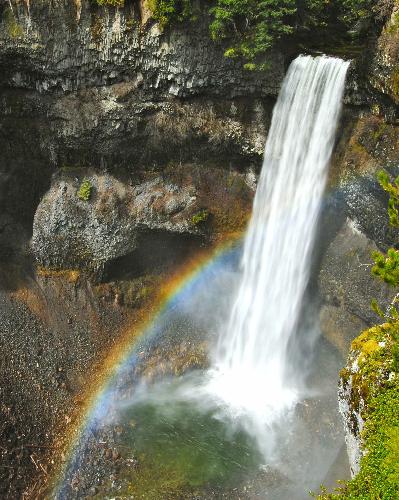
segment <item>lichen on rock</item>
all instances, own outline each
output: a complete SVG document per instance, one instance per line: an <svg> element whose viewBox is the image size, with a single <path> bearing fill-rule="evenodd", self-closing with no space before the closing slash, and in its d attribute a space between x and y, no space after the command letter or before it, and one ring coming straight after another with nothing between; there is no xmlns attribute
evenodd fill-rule
<svg viewBox="0 0 399 500"><path fill-rule="evenodd" d="M345 485L339 488L336 493L323 495L321 498L353 500L379 498L383 500L395 500L399 491L399 471L397 462L399 446L399 375L397 361L397 356L399 337L399 322L393 322L373 327L365 331L352 342L347 364L340 374L339 399L339 406L345 422L348 453L353 479Z"/></svg>

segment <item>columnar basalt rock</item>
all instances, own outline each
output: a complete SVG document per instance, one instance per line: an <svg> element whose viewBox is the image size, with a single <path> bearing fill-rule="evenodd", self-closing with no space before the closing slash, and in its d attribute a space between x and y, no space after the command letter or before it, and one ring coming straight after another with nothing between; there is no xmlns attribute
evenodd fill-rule
<svg viewBox="0 0 399 500"><path fill-rule="evenodd" d="M3 71L2 80L17 87L33 88L42 92L60 89L67 91L128 81L142 86L146 92L166 96L191 96L204 93L231 97L250 94L267 95L276 95L284 73L284 56L276 51L271 57L271 68L267 74L254 74L243 69L241 63L226 59L223 55L223 48L210 40L206 16L198 22L163 31L151 18L142 2L126 2L125 8L100 7L94 2L86 0L77 3L65 0L31 2L12 1L3 3L0 30L0 65Z"/></svg>

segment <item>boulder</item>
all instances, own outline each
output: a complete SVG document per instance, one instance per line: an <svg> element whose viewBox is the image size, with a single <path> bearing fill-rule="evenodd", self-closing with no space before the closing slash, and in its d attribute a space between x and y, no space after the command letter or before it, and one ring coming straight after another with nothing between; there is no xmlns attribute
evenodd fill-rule
<svg viewBox="0 0 399 500"><path fill-rule="evenodd" d="M38 206L34 219L31 247L37 262L42 266L52 268L82 268L88 266L93 269L99 269L108 261L127 254L136 249L138 233L145 231L164 231L172 233L197 234L199 230L191 220L197 209L195 189L191 186L178 186L164 181L159 177L133 186L128 183L124 183L109 174L92 174L73 178L63 175L54 181L50 189L45 195Z"/></svg>

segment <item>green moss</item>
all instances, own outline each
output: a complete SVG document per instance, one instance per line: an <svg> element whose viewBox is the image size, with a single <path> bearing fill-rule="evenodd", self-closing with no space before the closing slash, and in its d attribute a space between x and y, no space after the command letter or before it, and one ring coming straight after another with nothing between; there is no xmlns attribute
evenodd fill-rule
<svg viewBox="0 0 399 500"><path fill-rule="evenodd" d="M3 17L4 15L4 22L6 26L8 34L13 38L19 38L23 37L24 33L23 29L22 28L18 23L13 12L10 8L7 7L4 12Z"/></svg>
<svg viewBox="0 0 399 500"><path fill-rule="evenodd" d="M392 23L388 26L387 31L390 34L398 34L399 32L399 12L396 12L393 16L391 22Z"/></svg>
<svg viewBox="0 0 399 500"><path fill-rule="evenodd" d="M122 7L124 6L124 0L96 0L97 4L103 6L103 5L107 6Z"/></svg>
<svg viewBox="0 0 399 500"><path fill-rule="evenodd" d="M399 322L393 322L374 327L362 333L352 344L352 354L358 358L358 369L355 374L346 369L340 373L344 384L351 378L352 388L352 409L360 411L365 424L361 435L363 444L363 449L367 451L362 458L358 475L332 493L323 492L319 499L360 500L393 500L398 498L399 486L399 377L398 373L399 365Z"/></svg>
<svg viewBox="0 0 399 500"><path fill-rule="evenodd" d="M131 18L126 20L126 28L127 30L131 30L135 28L136 27L138 23L137 22L134 18Z"/></svg>
<svg viewBox="0 0 399 500"><path fill-rule="evenodd" d="M393 93L393 95L396 101L399 102L399 66L397 66L393 72L391 78L391 85Z"/></svg>
<svg viewBox="0 0 399 500"><path fill-rule="evenodd" d="M208 210L204 209L202 210L201 210L192 216L191 221L191 223L195 226L197 226L207 221L210 215Z"/></svg>
<svg viewBox="0 0 399 500"><path fill-rule="evenodd" d="M363 441L367 452L361 460L361 466L359 474L345 486L342 492L330 497L351 500L371 499L391 500L398 499L399 475L397 457L399 446L399 411L399 388L396 383L395 387L387 388L370 400L368 407L368 412L365 428L362 435Z"/></svg>
<svg viewBox="0 0 399 500"><path fill-rule="evenodd" d="M92 195L93 186L92 185L88 179L85 179L81 184L77 193L78 198L79 198L84 201L89 201Z"/></svg>

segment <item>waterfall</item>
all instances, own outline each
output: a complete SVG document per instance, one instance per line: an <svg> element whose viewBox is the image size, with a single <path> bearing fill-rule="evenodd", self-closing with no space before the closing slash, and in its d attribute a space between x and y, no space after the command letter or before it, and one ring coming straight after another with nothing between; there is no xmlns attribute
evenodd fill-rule
<svg viewBox="0 0 399 500"><path fill-rule="evenodd" d="M242 276L236 300L228 324L221 333L214 355L212 374L209 389L227 404L233 414L248 414L253 424L266 427L276 421L298 402L300 382L304 380L300 373L293 373L289 363L289 344L295 335L310 271L311 256L322 198L328 172L328 164L333 150L335 133L340 112L346 74L349 64L338 58L299 56L290 66L274 109L271 126L265 149L264 161L255 197L252 216L244 243L242 262Z"/></svg>

